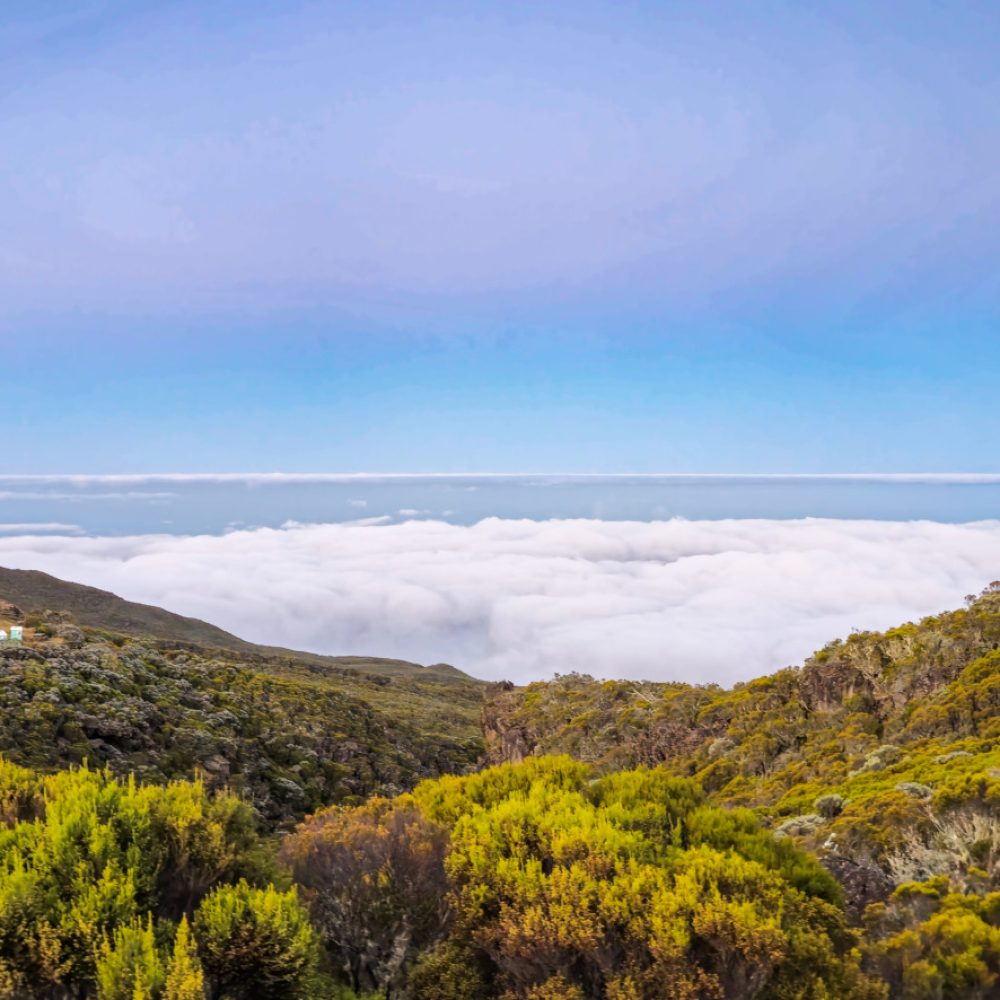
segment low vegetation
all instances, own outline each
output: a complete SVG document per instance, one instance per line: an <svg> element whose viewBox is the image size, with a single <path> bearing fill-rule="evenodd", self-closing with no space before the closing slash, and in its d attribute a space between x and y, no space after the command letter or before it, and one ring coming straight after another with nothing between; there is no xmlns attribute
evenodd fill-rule
<svg viewBox="0 0 1000 1000"><path fill-rule="evenodd" d="M379 670L197 646L75 625L60 613L23 617L29 641L0 651L0 934L0 1000L375 1000L986 1000L1000 994L1000 586L993 585L962 609L879 634L859 633L823 649L804 665L727 690L714 687L596 681L576 674L522 688L494 685L482 713L491 766L472 774L484 747L474 727L481 688L456 672L383 662Z"/></svg>
<svg viewBox="0 0 1000 1000"><path fill-rule="evenodd" d="M282 826L322 806L406 790L425 777L470 770L483 752L479 726L480 684L464 677L373 674L345 667L333 668L288 659L250 658L223 650L181 646L71 625L52 615L27 618L29 639L24 645L0 649L0 753L14 762L43 771L85 762L155 784L200 773L209 787L228 788L251 804L266 826Z"/></svg>
<svg viewBox="0 0 1000 1000"><path fill-rule="evenodd" d="M294 888L283 891L271 884L277 872L269 848L258 837L250 808L230 794L208 795L199 782L173 782L163 786L142 786L83 768L45 777L6 763L0 767L0 998L48 1000L93 997L103 1000L191 1000L208 997L302 998L316 995L316 937Z"/></svg>
<svg viewBox="0 0 1000 1000"><path fill-rule="evenodd" d="M985 849L1000 833L1000 587L994 584L962 609L882 633L856 633L823 649L799 669L789 669L725 690L712 686L602 681L574 674L521 689L495 685L484 713L491 760L518 760L529 754L569 753L607 772L640 764L665 766L671 773L697 780L715 804L752 808L761 821L820 854L837 870L865 868L884 894L900 883L946 873L959 888L978 885L985 870L989 884L1000 890L1000 853ZM850 899L858 913L871 898Z"/></svg>

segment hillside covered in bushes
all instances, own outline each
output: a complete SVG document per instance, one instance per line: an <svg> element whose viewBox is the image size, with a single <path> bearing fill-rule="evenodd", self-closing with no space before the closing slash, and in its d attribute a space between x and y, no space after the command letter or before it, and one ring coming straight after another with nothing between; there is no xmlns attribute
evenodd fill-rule
<svg viewBox="0 0 1000 1000"><path fill-rule="evenodd" d="M27 640L0 648L0 1000L817 1000L987 1000L1000 994L1000 586L993 585L961 609L878 634L861 632L824 648L803 665L733 688L595 680L575 674L521 688L482 685L449 668L300 660L293 654L230 650L76 624L63 611L27 612L5 603L0 622L23 624Z"/></svg>
<svg viewBox="0 0 1000 1000"><path fill-rule="evenodd" d="M226 788L248 800L267 827L280 826L322 806L404 791L425 777L470 770L483 754L479 723L482 684L451 668L426 668L390 661L301 659L290 653L243 652L79 625L63 610L30 612L0 600L0 628L20 621L27 637L21 645L0 644L0 754L13 762L45 771L84 763L153 784L200 774L209 788Z"/></svg>
<svg viewBox="0 0 1000 1000"><path fill-rule="evenodd" d="M607 681L572 674L519 689L494 685L483 711L490 761L517 761L534 754L568 753L604 773L637 765L662 766L675 775L693 778L719 806L751 808L769 827L818 853L845 884L852 914L859 919L867 903L884 900L899 883L945 876L963 890L1000 889L1000 585L993 584L964 608L880 633L857 633L823 648L801 666L725 690L714 686Z"/></svg>

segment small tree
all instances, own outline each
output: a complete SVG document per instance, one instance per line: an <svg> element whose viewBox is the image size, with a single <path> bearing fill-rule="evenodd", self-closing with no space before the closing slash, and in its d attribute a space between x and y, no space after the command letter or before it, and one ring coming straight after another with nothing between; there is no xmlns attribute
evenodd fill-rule
<svg viewBox="0 0 1000 1000"><path fill-rule="evenodd" d="M394 801L379 798L357 808L334 808L309 819L285 842L282 853L310 902L313 919L355 992L375 991L392 998L402 987L407 965L443 936L448 915L444 860L449 836L443 827L426 819L420 809L407 797Z"/></svg>
<svg viewBox="0 0 1000 1000"><path fill-rule="evenodd" d="M165 986L164 1000L204 1000L206 994L203 970L196 951L187 919L183 917L178 927L170 967Z"/></svg>
<svg viewBox="0 0 1000 1000"><path fill-rule="evenodd" d="M96 963L97 1000L159 1000L164 981L164 966L157 947L153 928L152 917L148 916L145 925L137 921L116 930L112 941L105 940Z"/></svg>
<svg viewBox="0 0 1000 1000"><path fill-rule="evenodd" d="M243 881L235 885L222 886L205 898L197 912L194 923L195 936L212 1000L220 1000L224 996L240 1000L296 1000L307 997L315 966L316 943L307 913L299 903L294 888L284 893L273 888L255 889Z"/></svg>

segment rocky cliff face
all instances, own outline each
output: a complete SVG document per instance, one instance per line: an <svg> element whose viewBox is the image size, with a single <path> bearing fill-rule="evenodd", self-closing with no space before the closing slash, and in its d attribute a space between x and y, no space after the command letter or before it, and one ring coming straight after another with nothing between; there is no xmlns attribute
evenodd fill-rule
<svg viewBox="0 0 1000 1000"><path fill-rule="evenodd" d="M967 664L1000 646L1000 634L995 618L1000 608L1000 589L992 585L967 610L931 617L918 624L908 624L884 633L861 633L846 641L833 643L810 658L802 669L800 684L803 701L812 711L836 711L854 699L861 699L885 719L904 710L912 700L932 695L954 681Z"/></svg>
<svg viewBox="0 0 1000 1000"><path fill-rule="evenodd" d="M521 763L525 757L532 754L536 745L529 731L515 721L519 696L517 688L509 681L489 685L485 690L481 721L489 763Z"/></svg>
<svg viewBox="0 0 1000 1000"><path fill-rule="evenodd" d="M801 670L800 689L803 702L812 712L835 712L851 701L863 703L885 717L898 707L903 693L893 687L887 678L892 665L910 655L913 645L912 636L901 639L879 637L864 643L840 644L811 658Z"/></svg>

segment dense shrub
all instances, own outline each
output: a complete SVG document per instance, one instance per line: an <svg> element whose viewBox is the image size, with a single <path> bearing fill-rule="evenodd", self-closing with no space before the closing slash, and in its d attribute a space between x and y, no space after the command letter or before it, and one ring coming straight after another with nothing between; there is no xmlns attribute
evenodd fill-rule
<svg viewBox="0 0 1000 1000"><path fill-rule="evenodd" d="M958 612L832 644L806 664L731 689L563 677L519 691L500 684L483 715L490 732L516 734L516 752L566 749L579 758L531 756L522 764L423 782L412 793L360 802L364 792L408 788L417 776L470 763L472 746L417 733L429 704L387 677L373 683L403 721L391 734L383 715L316 678L263 676L224 657L156 651L148 644L66 630L42 653L25 647L0 677L0 745L48 768L95 754L117 772L81 769L45 775L0 761L0 1000L555 1000L874 1000L889 995L895 1000L987 1000L1000 992L1000 593L995 588ZM274 834L290 817L332 801L280 843L281 871L255 823ZM167 780L200 765L216 795L197 782ZM845 923L844 894L853 920L868 904L863 935Z"/></svg>
<svg viewBox="0 0 1000 1000"><path fill-rule="evenodd" d="M235 885L221 886L205 899L198 910L193 924L198 953L209 980L214 984L213 997L231 997L235 1000L306 1000L310 995L316 943L306 912L299 903L294 888L282 893L271 887L255 888L242 881Z"/></svg>
<svg viewBox="0 0 1000 1000"><path fill-rule="evenodd" d="M814 803L815 812L825 819L829 820L834 818L842 812L845 804L845 800L843 796L836 794L827 794L817 798Z"/></svg>
<svg viewBox="0 0 1000 1000"><path fill-rule="evenodd" d="M420 953L442 938L449 914L444 860L448 842L447 829L428 820L409 797L395 800L375 799L357 808L333 808L316 815L283 841L282 858L290 867L309 904L314 923L329 946L332 959L354 991L398 992L404 984L406 970Z"/></svg>
<svg viewBox="0 0 1000 1000"><path fill-rule="evenodd" d="M41 771L88 763L151 783L200 775L211 788L225 787L244 796L269 826L287 827L307 813L336 802L358 802L370 794L394 794L443 771L462 772L473 766L482 749L478 731L480 685L470 679L405 674L391 679L333 667L323 669L291 658L246 657L220 650L161 649L151 640L79 630L79 643L32 641L19 648L0 648L0 753L15 763ZM0 823L6 805L0 800Z"/></svg>
<svg viewBox="0 0 1000 1000"><path fill-rule="evenodd" d="M868 942L865 948L865 963L890 986L893 995L911 1000L984 1000L997 995L1000 978L1000 892L980 896L954 892L946 878L938 877L927 882L904 884L897 889L887 904L875 904L866 911Z"/></svg>
<svg viewBox="0 0 1000 1000"><path fill-rule="evenodd" d="M786 841L777 841L748 811L727 812L707 805L699 786L659 769L620 772L595 781L589 768L567 758L535 758L521 765L492 768L476 775L425 782L410 796L356 810L334 810L307 821L291 839L285 853L306 881L327 943L363 988L374 981L385 996L432 1000L549 1000L598 997L616 1000L837 996L843 1000L881 997L879 988L860 973L853 936L844 923L836 882L812 859ZM423 922L424 952L400 977L379 958L394 938L405 953L406 933ZM353 972L368 947L368 972L381 967L386 974L363 980ZM427 912L435 891L452 912ZM450 832L450 849L441 868L440 832ZM383 913L376 885L388 901Z"/></svg>
<svg viewBox="0 0 1000 1000"><path fill-rule="evenodd" d="M249 807L229 795L209 796L198 781L144 787L84 769L43 777L8 764L0 764L0 801L7 803L8 825L0 831L0 996L7 1000L63 1000L68 996L104 1000L201 1000L208 992L215 998L300 996L311 971L311 929L293 894L280 894L266 886L275 871L269 852L256 834ZM194 914L194 940L186 917Z"/></svg>

